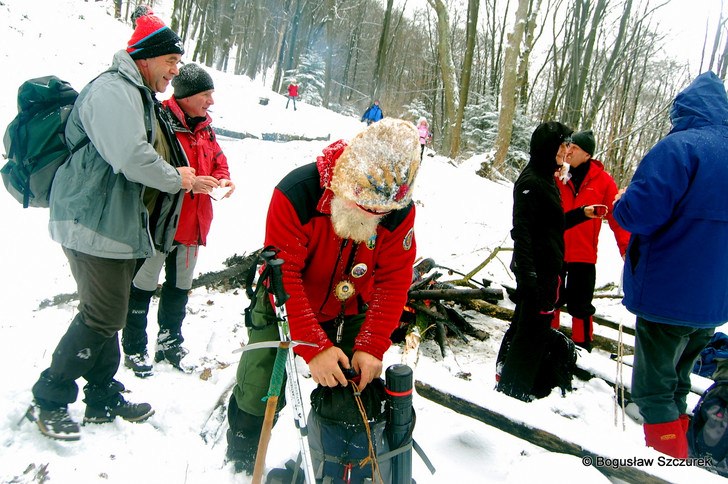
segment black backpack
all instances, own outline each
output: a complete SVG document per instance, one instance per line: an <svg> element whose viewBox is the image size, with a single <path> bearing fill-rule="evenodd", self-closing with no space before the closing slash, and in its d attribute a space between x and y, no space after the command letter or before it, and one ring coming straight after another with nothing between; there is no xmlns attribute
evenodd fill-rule
<svg viewBox="0 0 728 484"><path fill-rule="evenodd" d="M538 370L537 375L530 393L537 398L543 398L549 395L554 388L559 387L563 396L568 391L572 391L572 382L576 369L577 352L576 347L572 340L554 328L550 328L547 338L545 351ZM503 364L510 348L513 332L506 332L496 362L496 372L498 378Z"/></svg>
<svg viewBox="0 0 728 484"><path fill-rule="evenodd" d="M353 482L362 482L367 478L379 483L379 475L372 475L372 465L367 459L369 452L369 438L371 438L375 454L379 456L389 452L389 447L385 433L387 421L385 387L382 379L374 379L361 394L362 405L367 417L370 433L367 433L360 410L355 399L351 385L332 387L319 386L311 393L311 409L308 420L309 440L314 470L317 480L322 479L326 482L342 483L347 481L345 476ZM378 462L379 472L385 482L391 482L391 461L387 459Z"/></svg>
<svg viewBox="0 0 728 484"><path fill-rule="evenodd" d="M718 380L704 392L694 410L687 434L690 457L709 457L712 461L712 465L708 468L728 478L728 380Z"/></svg>
<svg viewBox="0 0 728 484"><path fill-rule="evenodd" d="M8 161L0 171L6 189L24 207L48 207L51 186L57 169L74 153L88 143L88 137L71 149L66 145L65 134L66 121L79 94L69 83L54 76L47 76L26 81L18 89L18 114L7 127L3 140Z"/></svg>

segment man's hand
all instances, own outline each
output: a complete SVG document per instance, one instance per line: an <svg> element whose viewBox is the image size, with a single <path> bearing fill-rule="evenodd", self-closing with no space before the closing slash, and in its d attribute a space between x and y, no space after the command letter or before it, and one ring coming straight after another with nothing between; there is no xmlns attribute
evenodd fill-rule
<svg viewBox="0 0 728 484"><path fill-rule="evenodd" d="M193 189L193 187L195 180L195 169L188 166L178 167L176 168L182 178L181 183L181 188L188 192Z"/></svg>
<svg viewBox="0 0 728 484"><path fill-rule="evenodd" d="M219 186L224 188L229 186L229 190L223 198L228 198L235 190L235 185L231 180L225 179L220 179L219 182Z"/></svg>
<svg viewBox="0 0 728 484"><path fill-rule="evenodd" d="M626 192L627 188L621 188L615 196L614 200L612 203L612 205L616 204L621 198L624 193Z"/></svg>
<svg viewBox="0 0 728 484"><path fill-rule="evenodd" d="M214 177L205 175L196 177L193 186L192 190L194 194L209 194L212 190L218 186L218 181Z"/></svg>
<svg viewBox="0 0 728 484"><path fill-rule="evenodd" d="M345 368L350 368L348 359L342 350L336 347L329 347L314 357L309 363L309 367L313 380L317 383L325 386L332 387L340 385L347 386L347 381L339 365ZM380 363L380 372L381 370L381 361Z"/></svg>
<svg viewBox="0 0 728 484"><path fill-rule="evenodd" d="M359 388L361 392L368 384L376 378L380 377L382 372L382 361L370 354L362 351L356 351L353 356L352 361L352 365L354 369L360 376L360 381Z"/></svg>

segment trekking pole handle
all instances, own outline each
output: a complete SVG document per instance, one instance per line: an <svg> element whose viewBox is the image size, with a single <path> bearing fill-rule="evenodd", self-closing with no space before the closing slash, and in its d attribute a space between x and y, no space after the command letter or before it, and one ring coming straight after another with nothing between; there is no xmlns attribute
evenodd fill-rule
<svg viewBox="0 0 728 484"><path fill-rule="evenodd" d="M269 290L274 296L276 306L279 307L283 306L290 297L285 291L283 284L281 267L284 262L282 259L273 259L267 261L267 265L270 271L270 280L269 278L270 285Z"/></svg>

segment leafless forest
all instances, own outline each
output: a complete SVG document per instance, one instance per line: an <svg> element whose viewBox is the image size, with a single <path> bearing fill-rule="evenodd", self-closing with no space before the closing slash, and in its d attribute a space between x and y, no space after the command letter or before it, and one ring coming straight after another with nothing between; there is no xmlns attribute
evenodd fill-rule
<svg viewBox="0 0 728 484"><path fill-rule="evenodd" d="M262 79L282 94L292 79L300 84L303 101L359 116L374 99L379 99L385 115L414 119L425 115L431 122L436 150L455 159L486 152L483 176L513 178L527 160L528 139L534 126L543 120L559 120L577 129L594 129L598 143L596 157L602 160L621 186L627 183L642 155L670 129L668 110L676 92L690 81L687 66L672 59L659 24L659 10L672 0L396 0L165 0L115 0L116 16L126 21L137 4L151 4L156 9L173 7L171 27L183 37L188 51L185 59L236 74ZM691 73L712 69L725 80L728 57L726 18L705 25L701 66L691 66Z"/></svg>

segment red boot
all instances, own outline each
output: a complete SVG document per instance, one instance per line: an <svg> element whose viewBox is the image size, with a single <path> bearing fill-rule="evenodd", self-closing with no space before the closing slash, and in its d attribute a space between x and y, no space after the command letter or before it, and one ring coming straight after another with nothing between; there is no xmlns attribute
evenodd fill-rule
<svg viewBox="0 0 728 484"><path fill-rule="evenodd" d="M560 311L561 310L557 309L553 311L553 318L551 322L551 327L558 330L560 326Z"/></svg>
<svg viewBox="0 0 728 484"><path fill-rule="evenodd" d="M591 341L593 341L593 318L590 316L583 319L582 318L572 317L572 340L581 347L591 346Z"/></svg>
<svg viewBox="0 0 728 484"><path fill-rule="evenodd" d="M686 436L681 419L673 421L655 424L651 424L645 423L643 426L646 445L656 450L672 457L684 459L688 458L688 445Z"/></svg>

